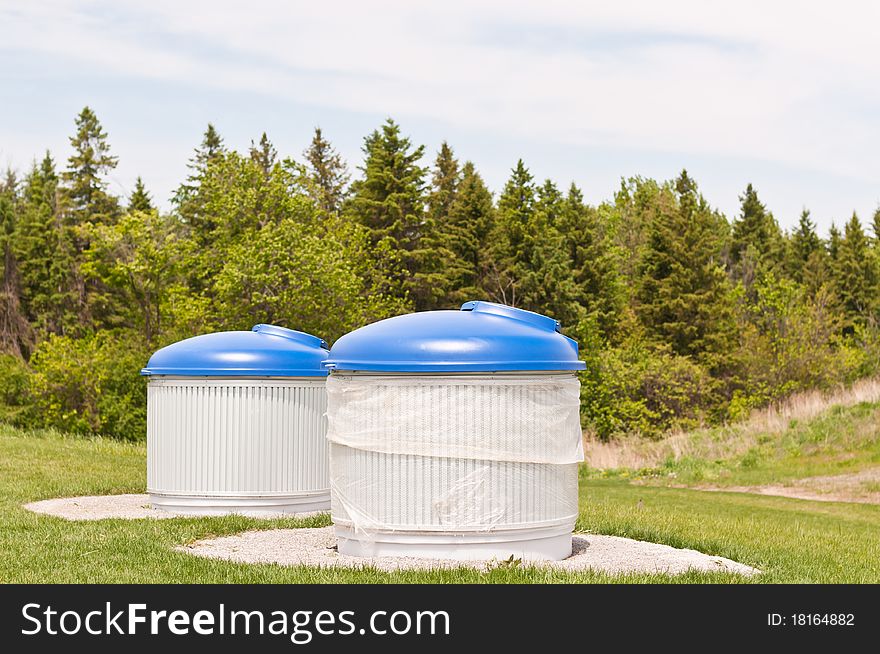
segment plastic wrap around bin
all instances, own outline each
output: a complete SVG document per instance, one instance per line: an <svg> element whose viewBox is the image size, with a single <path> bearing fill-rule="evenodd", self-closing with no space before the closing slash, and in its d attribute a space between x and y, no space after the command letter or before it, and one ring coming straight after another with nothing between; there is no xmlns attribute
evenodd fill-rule
<svg viewBox="0 0 880 654"><path fill-rule="evenodd" d="M329 509L329 478L326 433L326 370L322 364L329 354L325 341L312 335L271 325L256 325L253 330L213 333L186 339L157 351L141 372L149 377L147 407L147 488L153 507L195 515L295 513Z"/></svg>
<svg viewBox="0 0 880 654"><path fill-rule="evenodd" d="M571 554L571 538L578 507L577 469L584 456L579 418L579 383L575 372L586 367L578 359L578 344L559 333L559 323L545 316L493 303L467 302L460 311L433 311L400 316L360 328L336 341L328 360L328 439L330 443L331 510L340 553L361 556L391 555L465 559L509 558L562 559Z"/></svg>

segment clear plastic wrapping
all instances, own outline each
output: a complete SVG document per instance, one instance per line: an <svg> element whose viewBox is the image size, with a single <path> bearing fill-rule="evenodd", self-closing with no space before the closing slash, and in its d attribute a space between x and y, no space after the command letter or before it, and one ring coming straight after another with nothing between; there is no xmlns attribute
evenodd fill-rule
<svg viewBox="0 0 880 654"><path fill-rule="evenodd" d="M333 374L327 380L328 408L328 441L354 448L385 453L487 460L561 464L582 462L584 458L579 412L580 383L574 375L424 376L396 377L368 376L344 376Z"/></svg>
<svg viewBox="0 0 880 654"><path fill-rule="evenodd" d="M330 442L331 503L334 522L369 540L371 533L401 531L478 532L573 524L577 514L577 464L584 459L579 416L579 383L575 375L367 376L332 374L328 380L328 438Z"/></svg>

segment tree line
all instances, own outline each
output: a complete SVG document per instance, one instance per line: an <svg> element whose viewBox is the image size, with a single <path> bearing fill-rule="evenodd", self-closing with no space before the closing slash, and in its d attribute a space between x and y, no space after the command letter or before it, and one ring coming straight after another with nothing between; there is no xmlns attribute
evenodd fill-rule
<svg viewBox="0 0 880 654"><path fill-rule="evenodd" d="M877 373L880 350L880 208L873 214L869 234L856 214L822 239L806 208L794 229L783 230L751 184L743 191L739 213L730 219L711 206L686 170L672 181L625 178L612 199L589 205L578 187L537 180L521 159L496 198L472 162L460 161L446 142L427 165L425 147L414 144L390 118L363 140L363 158L354 175L319 127L302 155L281 157L265 133L243 154L227 147L215 127L209 124L166 213L159 211L140 177L127 199L109 193L107 178L118 162L96 114L86 106L76 118L70 157L60 166L49 152L21 176L10 170L0 184L0 246L3 252L0 320L0 421L138 440L145 432L145 384L137 374L153 350L182 338L218 329L247 329L257 322L272 322L333 339L363 324L409 311L453 308L470 299L487 299L552 315L578 342L589 369L582 375L584 426L604 438L628 432L653 437L667 430L734 419L801 389L831 387Z"/></svg>

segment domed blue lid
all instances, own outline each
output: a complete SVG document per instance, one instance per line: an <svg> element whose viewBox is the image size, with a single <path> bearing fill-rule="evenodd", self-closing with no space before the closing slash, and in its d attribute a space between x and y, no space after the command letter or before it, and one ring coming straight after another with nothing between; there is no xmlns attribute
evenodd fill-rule
<svg viewBox="0 0 880 654"><path fill-rule="evenodd" d="M326 341L312 335L276 326L259 324L253 327L252 331L236 331L212 333L193 337L170 345L155 352L145 368L141 370L141 375L215 376L326 376L327 372L322 363L329 355Z"/></svg>
<svg viewBox="0 0 880 654"><path fill-rule="evenodd" d="M553 371L582 370L586 365L578 359L578 344L560 333L558 321L543 315L490 302L471 301L463 304L460 311L434 311L409 314L386 319L358 329L342 337L335 343L325 364L330 369L351 371L420 372Z"/></svg>

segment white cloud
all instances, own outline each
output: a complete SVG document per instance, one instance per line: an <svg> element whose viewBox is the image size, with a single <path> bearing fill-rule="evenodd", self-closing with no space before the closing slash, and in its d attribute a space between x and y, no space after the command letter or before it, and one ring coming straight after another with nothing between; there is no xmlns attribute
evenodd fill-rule
<svg viewBox="0 0 880 654"><path fill-rule="evenodd" d="M0 3L0 48L36 51L83 61L116 73L267 95L327 107L433 119L458 127L487 130L512 138L756 159L880 183L880 84L880 39L876 38L880 4L859 2L737 2L497 2L492 0L442 3L387 2L191 2L154 0L121 4L107 1L81 2Z"/></svg>

